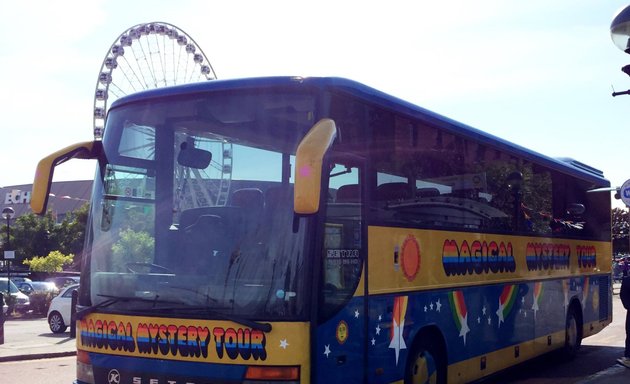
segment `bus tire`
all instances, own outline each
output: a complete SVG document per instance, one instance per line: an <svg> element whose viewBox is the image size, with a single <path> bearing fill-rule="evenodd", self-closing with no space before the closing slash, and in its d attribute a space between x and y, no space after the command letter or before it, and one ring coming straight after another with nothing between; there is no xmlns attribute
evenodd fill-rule
<svg viewBox="0 0 630 384"><path fill-rule="evenodd" d="M574 358L579 350L581 345L582 335L582 318L579 304L577 302L573 302L569 307L566 318L565 331L565 338L564 353L567 358L570 359Z"/></svg>
<svg viewBox="0 0 630 384"><path fill-rule="evenodd" d="M447 375L445 350L439 338L429 332L418 336L409 355L405 375L405 384L447 384L446 376Z"/></svg>

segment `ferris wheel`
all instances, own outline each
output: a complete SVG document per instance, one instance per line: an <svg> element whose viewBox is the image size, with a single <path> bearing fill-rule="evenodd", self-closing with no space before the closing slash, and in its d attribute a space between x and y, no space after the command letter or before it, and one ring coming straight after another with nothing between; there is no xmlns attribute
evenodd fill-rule
<svg viewBox="0 0 630 384"><path fill-rule="evenodd" d="M102 139L104 122L110 104L118 98L139 91L161 87L216 79L216 75L209 61L201 49L189 35L171 24L160 22L153 22L136 25L126 30L114 41L104 59L98 76L94 98L94 139Z"/></svg>
<svg viewBox="0 0 630 384"><path fill-rule="evenodd" d="M109 49L102 63L98 77L94 97L93 130L94 140L101 140L103 136L108 107L117 99L126 95L144 90L216 79L216 75L208 59L192 38L180 29L170 24L162 22L152 22L133 26L119 35ZM226 205L231 183L232 144L219 138L212 140L196 140L218 155L207 170L195 170L176 164L175 173L174 194L176 198L174 209L178 211L195 207L213 205ZM132 124L128 129L151 135L152 130ZM190 140L179 133L176 138L176 152L181 142ZM151 139L143 145L152 146ZM137 147L132 150L141 149Z"/></svg>

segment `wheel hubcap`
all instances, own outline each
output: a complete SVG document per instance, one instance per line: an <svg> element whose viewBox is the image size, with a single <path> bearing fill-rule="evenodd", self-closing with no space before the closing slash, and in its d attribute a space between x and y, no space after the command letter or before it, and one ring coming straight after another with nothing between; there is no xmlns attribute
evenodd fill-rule
<svg viewBox="0 0 630 384"><path fill-rule="evenodd" d="M417 384L433 384L437 383L437 372L435 362L431 354L427 351L423 351L423 352L416 356L412 370L412 383Z"/></svg>
<svg viewBox="0 0 630 384"><path fill-rule="evenodd" d="M61 319L58 317L60 316L52 316L50 322L51 328L55 331L60 329L61 327Z"/></svg>

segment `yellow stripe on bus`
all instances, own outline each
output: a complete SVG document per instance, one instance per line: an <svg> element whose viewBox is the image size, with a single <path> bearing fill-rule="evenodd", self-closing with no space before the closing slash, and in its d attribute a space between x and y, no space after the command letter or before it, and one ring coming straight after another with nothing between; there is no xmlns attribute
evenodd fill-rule
<svg viewBox="0 0 630 384"><path fill-rule="evenodd" d="M370 294L377 294L501 283L507 282L564 278L579 275L591 275L611 273L611 244L606 242L566 239L509 236L501 235L369 226L368 231L368 278Z"/></svg>

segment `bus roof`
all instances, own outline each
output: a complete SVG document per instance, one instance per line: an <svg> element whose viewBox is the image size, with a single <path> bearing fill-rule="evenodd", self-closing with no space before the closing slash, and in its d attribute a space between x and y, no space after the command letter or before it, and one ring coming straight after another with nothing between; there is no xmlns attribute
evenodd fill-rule
<svg viewBox="0 0 630 384"><path fill-rule="evenodd" d="M609 187L610 183L604 176L602 171L569 158L552 158L454 120L416 105L352 80L336 77L309 77L286 76L282 77L265 77L218 80L159 88L135 93L116 100L110 108L115 108L125 104L156 98L160 99L174 96L225 90L238 90L281 87L327 91L336 91L344 93L408 116L447 131L481 142L485 143L524 159L543 165L561 172L593 183L595 187Z"/></svg>

